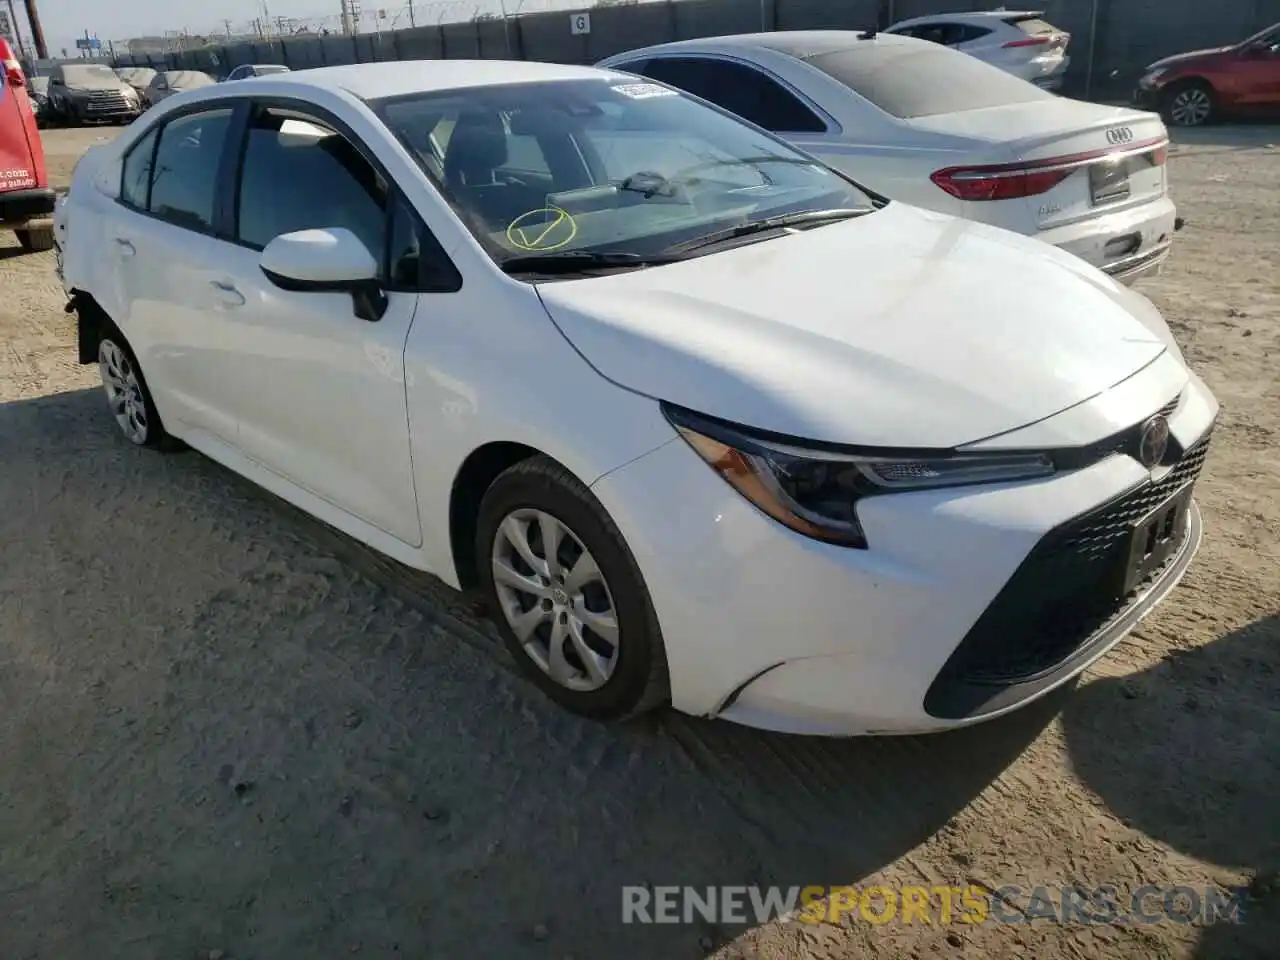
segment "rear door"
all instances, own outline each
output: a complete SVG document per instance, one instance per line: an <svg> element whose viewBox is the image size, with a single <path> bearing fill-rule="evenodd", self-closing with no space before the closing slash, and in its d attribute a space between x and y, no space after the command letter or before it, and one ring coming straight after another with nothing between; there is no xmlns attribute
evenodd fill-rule
<svg viewBox="0 0 1280 960"><path fill-rule="evenodd" d="M217 320L230 245L218 237L217 185L234 109L224 101L216 106L180 114L147 134L125 154L119 207L101 255L116 260L117 296L123 310L120 323L145 372L162 418L175 429L205 431L234 446L237 432L233 401L225 386L225 331Z"/></svg>

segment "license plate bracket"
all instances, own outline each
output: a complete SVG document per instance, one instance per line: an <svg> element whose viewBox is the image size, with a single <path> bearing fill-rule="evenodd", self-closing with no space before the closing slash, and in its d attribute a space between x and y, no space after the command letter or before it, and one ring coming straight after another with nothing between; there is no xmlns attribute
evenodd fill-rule
<svg viewBox="0 0 1280 960"><path fill-rule="evenodd" d="M1126 199L1131 195L1128 158L1119 160L1096 163L1088 167L1089 174L1091 201L1094 206L1112 203Z"/></svg>
<svg viewBox="0 0 1280 960"><path fill-rule="evenodd" d="M1132 526L1124 575L1123 594L1127 596L1155 571L1164 565L1181 546L1186 535L1193 484L1187 484Z"/></svg>

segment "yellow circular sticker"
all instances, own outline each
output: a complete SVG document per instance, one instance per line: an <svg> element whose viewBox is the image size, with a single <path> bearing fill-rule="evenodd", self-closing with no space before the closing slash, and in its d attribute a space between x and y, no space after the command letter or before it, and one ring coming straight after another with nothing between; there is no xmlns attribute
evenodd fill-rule
<svg viewBox="0 0 1280 960"><path fill-rule="evenodd" d="M566 211L556 206L531 210L514 219L507 227L506 236L511 245L517 249L540 252L553 251L569 244L576 237L577 227L575 219ZM534 222L537 217L542 217L542 221Z"/></svg>

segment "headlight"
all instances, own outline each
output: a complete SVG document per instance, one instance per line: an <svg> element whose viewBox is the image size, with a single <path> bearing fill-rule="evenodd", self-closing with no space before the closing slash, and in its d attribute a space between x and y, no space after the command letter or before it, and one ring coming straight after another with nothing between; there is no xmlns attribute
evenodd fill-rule
<svg viewBox="0 0 1280 960"><path fill-rule="evenodd" d="M1054 473L1053 459L1044 454L953 454L943 451L917 455L879 455L873 452L846 452L837 448L773 437L664 404L663 413L695 452L725 480L762 512L797 532L822 541L862 549L868 546L855 507L862 498L886 493L1034 479Z"/></svg>
<svg viewBox="0 0 1280 960"><path fill-rule="evenodd" d="M1159 68L1148 70L1142 77L1139 82L1140 86L1148 87L1153 85L1159 81L1167 72L1167 68Z"/></svg>

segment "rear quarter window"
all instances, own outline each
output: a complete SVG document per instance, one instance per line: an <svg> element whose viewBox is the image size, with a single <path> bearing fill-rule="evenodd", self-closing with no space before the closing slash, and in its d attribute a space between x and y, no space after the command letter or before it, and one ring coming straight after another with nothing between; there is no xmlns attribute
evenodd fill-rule
<svg viewBox="0 0 1280 960"><path fill-rule="evenodd" d="M901 119L907 119L1035 101L1056 99L1054 95L967 54L937 46L887 46L873 47L867 46L819 54L804 59L812 66L848 87L886 113Z"/></svg>

